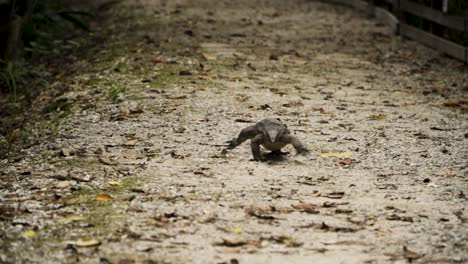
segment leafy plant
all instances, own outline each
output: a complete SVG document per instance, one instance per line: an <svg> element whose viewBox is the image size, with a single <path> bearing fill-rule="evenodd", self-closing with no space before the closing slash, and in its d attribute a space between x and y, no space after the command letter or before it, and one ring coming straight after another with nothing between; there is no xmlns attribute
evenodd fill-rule
<svg viewBox="0 0 468 264"><path fill-rule="evenodd" d="M12 100L13 104L17 104L17 89L16 78L14 72L14 66L12 62L8 63L4 70L0 71L0 75L4 80L9 90L12 95Z"/></svg>
<svg viewBox="0 0 468 264"><path fill-rule="evenodd" d="M109 94L108 97L111 101L115 102L119 96L119 95L128 91L127 87L120 85L116 84L112 84L110 88Z"/></svg>

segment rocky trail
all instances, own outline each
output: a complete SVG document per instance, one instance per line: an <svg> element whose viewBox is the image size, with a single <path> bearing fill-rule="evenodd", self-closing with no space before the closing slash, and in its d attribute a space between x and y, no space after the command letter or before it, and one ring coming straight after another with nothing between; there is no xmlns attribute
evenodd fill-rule
<svg viewBox="0 0 468 264"><path fill-rule="evenodd" d="M48 95L39 98L34 108L47 113L48 121L30 124L32 144L14 156L0 161L0 263L401 263L468 263L468 103L468 74L462 64L416 43L396 37L382 24L350 9L317 1L242 0L232 1L199 0L157 1L124 1L107 10L107 20L93 26L95 43L82 42L83 56L70 58L70 70L53 86L66 87L66 92L52 102L45 104ZM298 156L290 145L287 156L262 162L251 161L252 155L248 141L232 151L223 151L225 142L236 136L241 129L267 117L279 117L310 150L310 155Z"/></svg>

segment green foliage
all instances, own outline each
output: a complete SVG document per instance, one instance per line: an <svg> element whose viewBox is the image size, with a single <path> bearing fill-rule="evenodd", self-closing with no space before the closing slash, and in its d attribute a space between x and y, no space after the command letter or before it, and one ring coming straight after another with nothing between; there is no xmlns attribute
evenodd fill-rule
<svg viewBox="0 0 468 264"><path fill-rule="evenodd" d="M116 84L112 84L110 88L110 90L108 95L108 99L109 99L114 102L117 100L120 94L127 92L127 87L120 85Z"/></svg>
<svg viewBox="0 0 468 264"><path fill-rule="evenodd" d="M12 103L15 104L17 103L17 92L16 77L14 71L14 66L12 62L8 63L4 69L0 70L0 78L4 78L3 79L9 89L10 93L12 96Z"/></svg>
<svg viewBox="0 0 468 264"><path fill-rule="evenodd" d="M44 113L50 113L56 111L66 111L70 109L70 104L66 98L60 98L50 103L44 107L43 112Z"/></svg>

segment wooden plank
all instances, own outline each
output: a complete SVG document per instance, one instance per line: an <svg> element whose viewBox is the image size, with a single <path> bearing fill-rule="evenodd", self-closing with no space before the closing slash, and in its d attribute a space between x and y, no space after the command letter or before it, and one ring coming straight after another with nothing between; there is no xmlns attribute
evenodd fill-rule
<svg viewBox="0 0 468 264"><path fill-rule="evenodd" d="M328 0L327 2L338 4L346 6L351 7L360 11L366 11L368 7L368 3L362 0Z"/></svg>
<svg viewBox="0 0 468 264"><path fill-rule="evenodd" d="M442 12L436 10L407 0L401 0L400 5L401 10L426 19L456 30L465 31L465 19L462 17L447 15Z"/></svg>
<svg viewBox="0 0 468 264"><path fill-rule="evenodd" d="M439 51L447 54L455 58L466 62L465 54L466 50L465 47L441 38L411 26L404 24L400 24L400 32L402 35L435 49Z"/></svg>
<svg viewBox="0 0 468 264"><path fill-rule="evenodd" d="M397 3L395 2L398 0L384 0L384 2L388 3L386 4L391 4L392 6L396 6Z"/></svg>
<svg viewBox="0 0 468 264"><path fill-rule="evenodd" d="M330 1L326 1L328 2L342 5L350 7L354 7L354 3L353 1L345 0L328 0Z"/></svg>
<svg viewBox="0 0 468 264"><path fill-rule="evenodd" d="M399 34L399 27L400 23L398 19L390 12L382 8L376 8L375 11L375 15L377 19L381 21L392 29L395 34Z"/></svg>

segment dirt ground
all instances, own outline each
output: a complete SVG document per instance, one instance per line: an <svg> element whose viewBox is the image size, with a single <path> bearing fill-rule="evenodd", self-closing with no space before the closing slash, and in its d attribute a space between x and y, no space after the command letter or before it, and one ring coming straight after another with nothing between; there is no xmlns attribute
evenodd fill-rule
<svg viewBox="0 0 468 264"><path fill-rule="evenodd" d="M79 42L84 56L70 57L72 70L51 87L66 86L67 93L45 106L47 94L40 98L32 109L46 109L50 121L31 124L30 136L35 143L14 156L0 161L0 263L372 263L468 263L468 118L468 74L463 64L413 42L397 37L384 25L350 9L317 1L241 0L235 1L201 0L155 1L123 1L106 12L108 19L95 25L92 39ZM266 117L279 117L310 150L310 155L296 156L292 147L286 149L290 154L283 158L260 163L252 160L249 142L225 153L223 145L243 128Z"/></svg>

